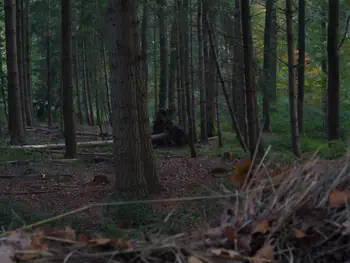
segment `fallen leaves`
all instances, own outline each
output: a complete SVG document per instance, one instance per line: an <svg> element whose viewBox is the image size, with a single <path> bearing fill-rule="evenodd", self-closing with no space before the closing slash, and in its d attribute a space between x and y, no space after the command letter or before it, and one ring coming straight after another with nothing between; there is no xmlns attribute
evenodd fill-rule
<svg viewBox="0 0 350 263"><path fill-rule="evenodd" d="M266 244L261 248L259 249L253 258L252 262L255 263L261 263L272 262L274 259L274 250L271 244Z"/></svg>
<svg viewBox="0 0 350 263"><path fill-rule="evenodd" d="M256 233L266 234L269 230L269 224L267 219L262 219L264 220L259 220L253 221L253 234Z"/></svg>
<svg viewBox="0 0 350 263"><path fill-rule="evenodd" d="M79 235L78 240L74 231L71 227L67 226L65 227L44 227L36 229L34 232L25 232L21 230L15 231L8 236L0 239L0 263L12 263L18 260L25 261L23 262L39 259L42 255L51 256L53 255L49 252L49 248L53 241L56 242L65 243L69 245L75 244L76 242L84 243L88 246L97 246L101 248L107 248L111 247L121 249L133 249L134 247L133 243L129 241L125 241L121 239L96 237L91 237L85 234Z"/></svg>
<svg viewBox="0 0 350 263"><path fill-rule="evenodd" d="M330 194L329 198L329 202L332 207L339 207L344 205L345 203L349 198L349 194L347 192L343 191L342 191L335 189Z"/></svg>
<svg viewBox="0 0 350 263"><path fill-rule="evenodd" d="M233 180L237 185L241 187L244 183L246 179L247 175L251 165L251 161L249 160L245 160L243 161L238 161L235 166L235 172L232 178L232 182Z"/></svg>
<svg viewBox="0 0 350 263"><path fill-rule="evenodd" d="M300 239L306 237L306 233L302 230L300 229L296 229L295 227L294 232L294 234L296 238Z"/></svg>

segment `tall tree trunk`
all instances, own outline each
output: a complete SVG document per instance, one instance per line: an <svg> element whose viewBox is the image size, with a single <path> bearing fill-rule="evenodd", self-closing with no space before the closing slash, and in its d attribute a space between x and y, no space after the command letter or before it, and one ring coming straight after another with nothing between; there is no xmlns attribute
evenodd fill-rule
<svg viewBox="0 0 350 263"><path fill-rule="evenodd" d="M321 63L322 73L322 82L323 92L322 105L322 109L324 113L324 131L328 130L328 100L327 96L328 92L327 85L327 74L328 76L327 69L327 53L325 47L324 49L322 44L322 59ZM327 40L327 29L326 25L327 17L327 8L328 4L327 3L323 3L321 9L322 7L322 19L323 17L321 24L322 33L321 34L322 38L321 39L321 43L325 43Z"/></svg>
<svg viewBox="0 0 350 263"><path fill-rule="evenodd" d="M82 103L81 101L80 84L79 80L80 76L79 71L79 55L78 42L76 39L75 44L75 55L74 59L75 63L74 62L75 68L74 66L75 72L74 70L75 79L76 93L78 112L78 117L80 125L83 125L83 117L81 103ZM105 63L103 66L105 67Z"/></svg>
<svg viewBox="0 0 350 263"><path fill-rule="evenodd" d="M25 142L24 132L24 128L22 118L21 102L19 80L18 70L17 49L16 24L16 0L4 0L5 18L5 26L6 48L6 55L8 87L8 95L9 117L9 130L12 144L20 143L21 144Z"/></svg>
<svg viewBox="0 0 350 263"><path fill-rule="evenodd" d="M138 49L139 45L137 37L137 1L126 0L109 0L107 13L108 17L109 45L109 49L111 76L112 103L114 148L116 183L116 190L129 196L140 197L146 196L152 192L148 181L145 160L149 161L152 160L153 174L155 174L155 169L154 160L152 156L151 142L144 125L146 112L143 112L143 120L142 124L138 123L141 118L138 111L141 106L136 105L140 102L141 97L138 93L140 84L145 85L145 83L140 81L144 73L140 68L141 63L135 63L139 54ZM141 133L148 137L147 152L141 145L143 141ZM143 99L148 99L145 92ZM146 104L142 101L142 108Z"/></svg>
<svg viewBox="0 0 350 263"><path fill-rule="evenodd" d="M189 39L188 16L188 12L187 14L188 6L188 0L183 0L180 10L181 10L181 21L180 25L181 43L181 56L183 73L184 85L184 90L186 101L186 108L188 123L188 139L191 152L191 157L195 159L196 155L193 138L194 140L193 132L194 134L194 129L193 125L191 108L192 106L191 99L190 84L189 61Z"/></svg>
<svg viewBox="0 0 350 263"><path fill-rule="evenodd" d="M172 24L170 36L170 57L169 68L168 89L168 103L170 112L170 116L172 120L175 116L176 110L176 78L177 60L176 39L177 41L176 21L174 17L174 20Z"/></svg>
<svg viewBox="0 0 350 263"><path fill-rule="evenodd" d="M63 100L63 111L65 143L65 158L75 158L77 154L77 146L75 125L74 106L74 98L72 78L72 5L71 0L61 0L61 19L62 27L61 25L62 35L62 72Z"/></svg>
<svg viewBox="0 0 350 263"><path fill-rule="evenodd" d="M167 27L165 23L165 13L164 8L165 10L166 1L162 0L157 0L158 6L158 13L159 17L158 21L159 23L159 36L160 58L160 70L159 93L159 108L166 108L167 106L167 88L168 82L167 84L168 78L168 49L167 44L168 46L167 35Z"/></svg>
<svg viewBox="0 0 350 263"><path fill-rule="evenodd" d="M191 104L190 108L191 114L192 136L193 142L197 142L198 141L196 128L196 109L195 86L196 86L194 82L194 64L193 59L194 55L193 48L194 50L193 37L193 24L192 18L193 16L191 11L188 16L189 18L189 23L188 21L189 27L189 40L188 44L189 52L189 60L190 58L189 67L190 71L189 73L190 75L189 80L190 78L190 82L189 89L190 87ZM189 2L189 10L192 10L192 1L188 0Z"/></svg>
<svg viewBox="0 0 350 263"><path fill-rule="evenodd" d="M107 64L105 51L105 47L104 45L102 36L101 35L100 41L101 49L101 53L103 61L103 69L105 84L106 93L107 101L108 116L110 121L111 113L110 93L109 78L107 70Z"/></svg>
<svg viewBox="0 0 350 263"><path fill-rule="evenodd" d="M48 110L47 114L48 120L48 127L51 128L52 126L52 89L51 70L52 70L51 63L51 41L50 22L50 17L48 22L47 37L47 59L46 57L47 65L47 79L46 83L47 89L47 94Z"/></svg>
<svg viewBox="0 0 350 263"><path fill-rule="evenodd" d="M298 126L298 121L297 98L297 92L295 80L294 55L293 27L293 13L292 9L293 7L292 0L286 0L286 22L287 30L286 28L287 36L288 60L288 71L289 75L288 78L289 94L290 114L290 118L292 138L292 142L293 152L296 157L300 158L301 154L300 145L299 131Z"/></svg>
<svg viewBox="0 0 350 263"><path fill-rule="evenodd" d="M29 10L30 6L29 8L30 3L29 0L24 0L25 2L24 18L25 34L25 50L26 50L25 54L25 58L26 64L25 62L26 69L25 71L27 75L26 79L27 83L26 87L27 87L30 112L29 116L27 116L27 121L31 121L32 124L33 120L33 108L32 103L33 99L32 90L32 78L31 57L31 44L30 29Z"/></svg>
<svg viewBox="0 0 350 263"><path fill-rule="evenodd" d="M149 21L148 14L149 10L148 5L149 5L148 0L144 0L143 5L142 23L141 26L141 51L143 62L144 80L146 85L146 89L148 92L148 71L149 73L148 66L148 19Z"/></svg>
<svg viewBox="0 0 350 263"><path fill-rule="evenodd" d="M269 90L269 95L270 93L269 100L270 104L272 105L274 110L276 109L277 93L277 43L278 45L277 38L277 1L273 1L273 5L271 13L270 37L270 51L271 55L270 68L270 72L269 79L270 77Z"/></svg>
<svg viewBox="0 0 350 263"><path fill-rule="evenodd" d="M26 57L26 38L27 40L26 33L27 35L25 23L26 9L26 8L23 0L21 0L21 22L22 26L21 29L22 41L21 50L23 65L22 64L23 72L23 79L24 85L25 91L24 89L25 99L25 103L26 121L26 125L28 126L32 126L32 113L31 106L32 102L30 98L30 92L27 79L28 75L26 71L28 67L26 65L27 62Z"/></svg>
<svg viewBox="0 0 350 263"><path fill-rule="evenodd" d="M3 58L2 53L3 55L2 45L0 44L0 53L1 51L0 58L0 65L1 89L2 97L3 101L3 105L5 113L6 120L7 122L9 128L10 126L9 124L7 104L8 101L6 97L5 90L5 81L6 75L4 74L3 67ZM2 42L2 38L0 34L0 43L3 43ZM0 29L1 31L1 26Z"/></svg>
<svg viewBox="0 0 350 263"><path fill-rule="evenodd" d="M232 84L233 88L232 93L233 99L232 97L233 107L235 110L234 114L236 114L239 127L244 137L244 141L246 145L249 145L248 136L247 118L246 105L245 82L244 77L244 53L242 48L243 44L241 12L240 0L235 0L234 34L237 38L232 41L233 51ZM234 126L234 123L231 124Z"/></svg>
<svg viewBox="0 0 350 263"><path fill-rule="evenodd" d="M271 36L272 18L273 6L274 0L267 0L266 3L265 29L264 32L264 67L263 76L261 79L263 91L263 118L264 120L263 125L263 129L266 133L271 131L270 122L270 111L269 92L270 88L269 87L271 83L270 78L270 74L271 72L270 67L271 61L276 55L271 53Z"/></svg>
<svg viewBox="0 0 350 263"><path fill-rule="evenodd" d="M87 82L86 70L85 61L85 51L82 51L82 59L81 63L82 67L82 76L81 76L83 80L83 98L85 117L86 119L88 124L91 125L92 125L91 123L89 111L88 97ZM83 43L83 50L84 48L84 41Z"/></svg>
<svg viewBox="0 0 350 263"><path fill-rule="evenodd" d="M148 15L148 2L149 1L145 0L143 4L142 30L141 37L141 52L137 49L138 54L140 52L144 60L141 66L138 70L140 71L140 78L138 78L139 82L137 86L137 92L138 120L140 128L140 144L142 155L144 168L144 172L147 176L148 193L158 193L161 189L161 187L156 170L155 160L154 156L152 143L150 139L149 121L148 108L148 46L147 37ZM138 44L138 39L134 41Z"/></svg>
<svg viewBox="0 0 350 263"><path fill-rule="evenodd" d="M198 61L199 66L198 73L198 85L200 89L200 126L201 132L200 134L201 142L208 142L207 122L206 99L205 78L204 55L204 47L203 38L204 30L204 26L202 18L203 15L202 10L203 5L202 0L198 0L197 23L198 45L198 55L199 63Z"/></svg>
<svg viewBox="0 0 350 263"><path fill-rule="evenodd" d="M339 0L333 0L329 1L328 14L328 43L327 47L328 59L328 141L336 140L340 139L340 130L339 99L340 80L339 77L339 62L338 45L339 23Z"/></svg>
<svg viewBox="0 0 350 263"><path fill-rule="evenodd" d="M17 8L16 17L16 22L17 46L16 44L17 50L17 58L18 68L19 82L20 88L21 104L22 118L24 129L27 124L26 115L26 105L25 107L26 99L26 89L24 81L24 66L23 68L24 63L22 49L23 44L22 25L22 14L23 16L22 9L21 0L17 0L16 3L16 10Z"/></svg>
<svg viewBox="0 0 350 263"><path fill-rule="evenodd" d="M208 137L213 137L215 133L215 96L217 87L216 78L216 63L212 49L209 49L207 58L205 60L205 75L206 95L207 127ZM215 25L216 15L213 10L211 10L212 1L207 1L208 6L204 5L205 10L203 11L208 15L209 23ZM204 27L207 35L209 30L207 26ZM212 31L211 34L215 34ZM215 46L218 43L214 43ZM212 38L215 39L215 36Z"/></svg>
<svg viewBox="0 0 350 263"><path fill-rule="evenodd" d="M247 106L247 112L249 143L249 147L251 159L253 158L256 149L258 145L258 128L257 117L258 113L257 104L256 91L253 70L253 52L252 29L250 11L250 5L249 1L241 1L241 13L242 27L243 37L244 53L245 75L246 94ZM260 145L258 148L258 155L263 156L262 140L260 140Z"/></svg>
<svg viewBox="0 0 350 263"><path fill-rule="evenodd" d="M178 72L180 77L179 84L180 84L179 95L181 103L181 108L179 112L180 115L181 113L181 118L184 129L187 134L188 130L188 120L186 112L187 112L186 107L186 94L185 90L186 88L185 69L184 60L185 56L184 54L185 50L184 49L185 47L183 46L184 42L183 37L184 39L183 28L183 22L184 21L180 20L182 16L182 0L177 0L178 12L178 38L177 43L178 41L178 54L179 58L178 62L179 72Z"/></svg>
<svg viewBox="0 0 350 263"><path fill-rule="evenodd" d="M90 68L88 62L88 54L87 50L88 46L86 40L83 41L84 49L83 47L84 52L84 56L85 64L84 62L85 68L85 77L86 85L87 99L89 110L89 115L90 125L94 126L95 125L94 116L93 106L92 99L90 81Z"/></svg>
<svg viewBox="0 0 350 263"><path fill-rule="evenodd" d="M304 96L305 76L305 59L306 45L305 40L306 42L305 35L305 0L299 0L299 5L298 28L298 82L298 123L299 133L302 134L304 133Z"/></svg>
<svg viewBox="0 0 350 263"><path fill-rule="evenodd" d="M154 88L155 110L155 115L157 112L159 107L158 100L158 78L157 55L157 47L156 42L157 44L156 34L156 30L157 28L154 24L153 37L153 57L154 83ZM156 19L156 13L154 16L154 19Z"/></svg>

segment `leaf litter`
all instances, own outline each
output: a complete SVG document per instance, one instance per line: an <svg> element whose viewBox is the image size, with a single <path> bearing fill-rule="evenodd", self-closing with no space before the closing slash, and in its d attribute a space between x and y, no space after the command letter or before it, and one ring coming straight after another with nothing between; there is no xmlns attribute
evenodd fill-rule
<svg viewBox="0 0 350 263"><path fill-rule="evenodd" d="M350 224L348 204L350 186L349 177L348 158L335 161L320 161L315 157L302 165L296 165L270 170L267 165L261 164L251 168L252 163L248 161L237 162L231 181L237 185L237 190L230 190L221 185L221 191L229 196L217 204L223 206L223 212L219 215L220 219L215 227L200 228L195 239L187 234L171 236L152 235L144 240L125 240L113 237L104 237L83 233L77 233L70 227L41 227L41 223L34 227L5 233L0 240L0 262L81 262L189 262L193 263L210 262L230 262L217 260L222 259L238 262L346 262L350 260L349 246ZM192 185L202 183L208 185L219 181L211 179L208 164L212 159L201 157L195 161L185 158L164 158L158 162L160 174L167 172L162 179L168 189L162 198L179 198L188 195ZM106 195L106 186L91 187L85 191L83 199L76 198L81 192L81 188L72 188L68 190L68 183L64 181L66 191L56 199L67 198L67 191L70 200L80 199L73 207L77 207L100 199L94 193L101 192ZM69 183L73 184L81 172L77 170ZM26 183L21 178L18 182L22 190ZM215 161L216 169L222 165L219 161ZM57 202L58 206L64 206L65 202ZM85 170L93 175L94 169ZM8 186L10 190L16 183L12 183ZM223 195L216 188L216 195ZM228 174L232 172L228 168L224 167ZM196 190L192 190L191 195L195 195ZM80 180L76 185L82 185ZM250 176L246 177L249 170ZM47 219L46 224L51 222Z"/></svg>

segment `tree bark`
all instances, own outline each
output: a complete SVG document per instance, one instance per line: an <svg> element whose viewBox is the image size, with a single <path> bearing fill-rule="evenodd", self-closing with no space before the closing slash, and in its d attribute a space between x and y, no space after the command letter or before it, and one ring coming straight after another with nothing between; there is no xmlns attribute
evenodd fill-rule
<svg viewBox="0 0 350 263"><path fill-rule="evenodd" d="M199 66L198 73L198 83L200 91L200 128L201 130L200 134L201 142L208 143L207 120L207 111L206 100L205 77L204 54L204 47L203 38L204 30L204 26L202 18L203 15L202 8L203 5L202 0L198 0L197 21L198 46L198 57L199 61L198 62Z"/></svg>
<svg viewBox="0 0 350 263"><path fill-rule="evenodd" d="M5 25L6 47L6 55L8 87L8 95L9 117L9 129L11 140L11 144L22 144L25 142L23 121L22 119L22 115L20 91L18 70L17 51L16 14L16 0L4 0L5 18Z"/></svg>
<svg viewBox="0 0 350 263"><path fill-rule="evenodd" d="M145 110L145 99L147 99L147 94L143 77L144 74L140 68L141 63L140 59L137 29L137 11L138 1L126 0L109 0L107 13L108 19L108 36L111 76L112 104L112 124L114 143L115 169L116 179L116 190L123 194L133 197L143 197L153 192L150 185L148 172L152 171L152 177L150 181L156 180L154 158L152 154L150 137L147 132L148 126L147 112ZM147 146L148 150L142 145L145 141L147 135ZM147 128L145 131L146 123L147 121ZM142 106L139 105L140 101Z"/></svg>
<svg viewBox="0 0 350 263"><path fill-rule="evenodd" d="M305 27L305 0L299 0L298 33L298 123L299 133L302 134L304 133L304 96L305 76L305 54L306 50Z"/></svg>
<svg viewBox="0 0 350 263"><path fill-rule="evenodd" d="M167 96L168 86L167 88L168 82L168 50L167 31L167 27L165 23L165 11L166 1L162 0L157 0L158 6L158 10L159 20L158 18L159 26L159 37L160 59L160 69L159 92L159 108L166 108L167 106Z"/></svg>
<svg viewBox="0 0 350 263"><path fill-rule="evenodd" d="M17 9L16 18L16 22L17 46L16 44L17 49L17 53L18 73L20 89L21 104L22 118L24 129L27 124L26 115L26 89L24 81L24 62L22 50L23 42L22 27L22 14L23 16L22 9L21 0L17 0L16 3L16 11Z"/></svg>
<svg viewBox="0 0 350 263"><path fill-rule="evenodd" d="M297 93L295 77L294 58L294 52L293 29L293 15L292 6L293 8L292 0L286 0L286 22L287 30L286 28L287 36L288 60L288 79L289 93L290 115L290 119L292 138L292 146L294 155L298 158L301 158L300 142L298 124L297 98Z"/></svg>
<svg viewBox="0 0 350 263"><path fill-rule="evenodd" d="M333 0L329 1L328 18L328 43L327 47L328 59L328 141L331 141L340 139L340 130L339 99L340 80L339 77L339 61L338 46L339 24L339 0Z"/></svg>
<svg viewBox="0 0 350 263"><path fill-rule="evenodd" d="M253 158L256 149L258 145L258 128L257 117L258 113L257 104L256 91L253 70L253 52L252 29L250 13L250 6L249 1L241 1L241 11L242 29L243 35L244 55L245 73L245 77L247 108L248 133L250 157ZM260 140L260 144L258 148L258 155L262 157L263 153L262 140Z"/></svg>
<svg viewBox="0 0 350 263"><path fill-rule="evenodd" d="M61 16L62 44L62 73L63 103L63 113L65 145L65 158L75 158L77 155L77 145L75 125L74 102L74 96L72 78L72 5L71 0L61 0Z"/></svg>

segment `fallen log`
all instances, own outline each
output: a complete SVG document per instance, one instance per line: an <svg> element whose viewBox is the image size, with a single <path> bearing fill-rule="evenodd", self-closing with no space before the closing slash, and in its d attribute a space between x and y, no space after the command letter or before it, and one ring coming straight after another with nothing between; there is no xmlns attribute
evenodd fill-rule
<svg viewBox="0 0 350 263"><path fill-rule="evenodd" d="M30 150L41 149L47 150L45 149L63 149L65 148L65 144L63 143L59 143L55 144L51 144L33 145L19 145L21 146L16 145L7 147L1 147L4 149L26 149ZM113 140L106 140L102 141L95 141L83 142L79 142L77 143L77 147L87 148L92 147L100 147L109 145L113 144Z"/></svg>
<svg viewBox="0 0 350 263"><path fill-rule="evenodd" d="M2 149L18 149L36 150L44 149L42 150L64 149L66 144L62 143L58 143L56 144L48 144L28 145L15 145L6 147L2 147ZM98 141L78 142L77 147L85 148L94 147L100 147L107 146L113 144L113 140L100 140ZM154 135L151 136L152 140L158 140L165 139L170 135L167 133L162 133Z"/></svg>
<svg viewBox="0 0 350 263"><path fill-rule="evenodd" d="M167 133L158 133L160 134L155 134L151 136L152 141L155 140L160 140L165 139L169 137L169 134Z"/></svg>

